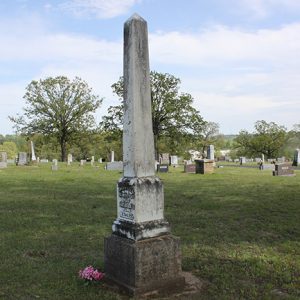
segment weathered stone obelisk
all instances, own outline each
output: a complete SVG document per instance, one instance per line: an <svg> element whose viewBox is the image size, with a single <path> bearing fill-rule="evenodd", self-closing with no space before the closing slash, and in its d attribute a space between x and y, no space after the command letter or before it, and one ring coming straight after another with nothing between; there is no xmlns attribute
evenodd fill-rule
<svg viewBox="0 0 300 300"><path fill-rule="evenodd" d="M155 176L155 166L154 143L152 123L149 65L147 22L135 13L124 25L124 107L123 148L124 173L117 185L117 218L114 222L112 228L113 234L109 237L105 238L104 261L106 276L124 288L131 294L136 295L152 290L183 286L185 280L181 275L181 257L179 245L179 239L171 235L168 222L164 218L164 202L163 185L159 178Z"/></svg>
<svg viewBox="0 0 300 300"><path fill-rule="evenodd" d="M36 158L34 147L34 145L33 141L29 142L31 143L31 160L32 162L36 162L37 159Z"/></svg>

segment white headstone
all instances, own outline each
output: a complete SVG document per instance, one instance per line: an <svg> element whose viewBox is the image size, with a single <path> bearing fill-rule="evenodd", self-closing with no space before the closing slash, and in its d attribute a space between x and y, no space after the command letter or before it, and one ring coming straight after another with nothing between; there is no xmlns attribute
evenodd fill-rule
<svg viewBox="0 0 300 300"><path fill-rule="evenodd" d="M111 162L114 162L114 151L111 151Z"/></svg>
<svg viewBox="0 0 300 300"><path fill-rule="evenodd" d="M52 162L52 166L51 167L52 171L57 171L58 169L58 160L57 159L53 159Z"/></svg>
<svg viewBox="0 0 300 300"><path fill-rule="evenodd" d="M7 168L7 153L5 152L0 152L0 168Z"/></svg>

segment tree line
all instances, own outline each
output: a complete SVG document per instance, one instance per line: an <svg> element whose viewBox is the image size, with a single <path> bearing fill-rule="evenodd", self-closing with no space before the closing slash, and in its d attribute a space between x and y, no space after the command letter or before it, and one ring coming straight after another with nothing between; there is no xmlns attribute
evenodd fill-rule
<svg viewBox="0 0 300 300"><path fill-rule="evenodd" d="M123 77L111 86L113 91L120 99L119 105L109 107L107 115L103 117L101 124L96 124L94 116L97 109L101 106L103 99L94 94L92 90L85 81L77 77L72 80L62 76L34 80L27 86L24 98L26 105L23 109L23 114L9 117L18 135L5 137L0 135L0 149L9 149L9 156L16 150L29 150L26 141L33 140L39 157L55 158L59 156L61 161L66 161L67 153L72 153L75 158L82 159L94 156L108 159L111 151L115 151L116 159L122 160L123 89ZM245 155L251 157L263 154L268 158L275 157L283 153L290 155L291 149L287 150L285 146L297 147L299 140L299 126L288 132L286 128L273 122L259 121L255 122L255 131L251 133L244 130L239 133L234 140L227 140L219 131L219 125L214 122L205 121L198 110L193 107L193 97L187 93L180 92L180 79L170 74L150 71L153 131L155 143L155 153L157 160L159 153L167 152L189 158L188 150L193 149L204 153L209 144L214 144L216 149L231 149L231 156Z"/></svg>

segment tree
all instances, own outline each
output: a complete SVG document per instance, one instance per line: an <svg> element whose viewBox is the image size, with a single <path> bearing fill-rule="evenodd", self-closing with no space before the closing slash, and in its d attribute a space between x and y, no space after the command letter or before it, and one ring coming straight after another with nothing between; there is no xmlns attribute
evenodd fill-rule
<svg viewBox="0 0 300 300"><path fill-rule="evenodd" d="M196 123L199 127L205 123L197 110L192 107L193 97L187 93L179 93L179 88L180 80L172 75L165 73L165 74L152 71L150 73L151 94L152 108L152 117L155 151L156 158L158 159L159 149L158 151L159 141L162 137L168 137L172 139L188 135L192 130ZM121 131L121 127L123 122L123 102L119 105L109 107L107 116L103 117L101 124L103 130L113 131L118 135ZM123 78L121 77L118 82L112 85L113 92L120 97L121 102L123 99Z"/></svg>
<svg viewBox="0 0 300 300"><path fill-rule="evenodd" d="M259 155L264 154L268 158L273 158L278 155L280 148L285 144L287 134L285 126L280 126L273 122L267 123L266 121L262 120L255 123L255 133L249 133L244 130L239 133L235 140L240 152L246 154L251 155Z"/></svg>
<svg viewBox="0 0 300 300"><path fill-rule="evenodd" d="M27 106L23 109L25 113L23 116L9 117L11 121L15 124L15 128L25 134L30 135L37 133L41 133L46 136L50 136L55 137L60 146L62 162L66 160L66 155L67 143L71 142L74 137L80 133L84 132L91 128L95 125L93 114L100 105L102 101L98 96L92 94L92 90L88 86L86 82L77 77L72 81L62 75L54 78L50 77L43 80L33 81L27 86L25 95L23 97L26 101Z"/></svg>
<svg viewBox="0 0 300 300"><path fill-rule="evenodd" d="M16 157L17 153L17 147L15 143L13 142L5 141L7 142L3 142L2 146L0 143L0 151L6 152L9 159L12 159Z"/></svg>

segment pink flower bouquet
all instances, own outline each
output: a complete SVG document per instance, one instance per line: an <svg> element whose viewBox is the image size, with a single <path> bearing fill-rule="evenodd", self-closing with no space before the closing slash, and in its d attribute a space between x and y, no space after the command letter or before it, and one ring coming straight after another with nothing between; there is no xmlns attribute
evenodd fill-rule
<svg viewBox="0 0 300 300"><path fill-rule="evenodd" d="M88 266L84 269L79 271L79 276L80 278L85 280L88 283L94 281L99 281L103 279L104 275L105 274L101 272L96 269L95 270L92 266Z"/></svg>

